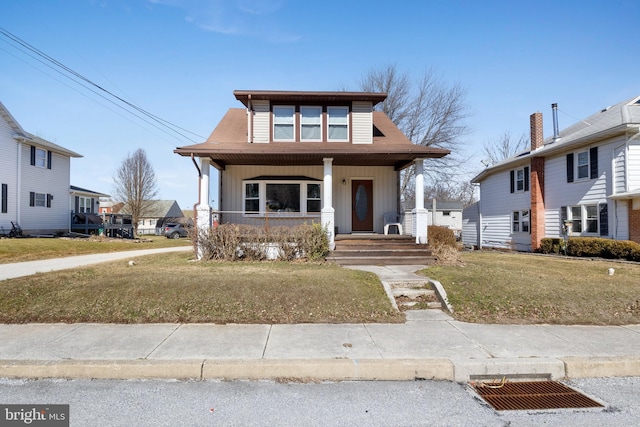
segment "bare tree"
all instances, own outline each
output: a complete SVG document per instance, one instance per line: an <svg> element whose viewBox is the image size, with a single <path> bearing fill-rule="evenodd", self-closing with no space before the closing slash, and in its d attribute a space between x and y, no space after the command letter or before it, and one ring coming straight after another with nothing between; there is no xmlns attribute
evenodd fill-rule
<svg viewBox="0 0 640 427"><path fill-rule="evenodd" d="M134 228L134 234L137 235L138 221L147 214L151 206L151 202L158 193L156 179L154 171L143 149L138 149L124 160L116 171L114 178L114 196L125 204L123 210L132 215L132 220Z"/></svg>
<svg viewBox="0 0 640 427"><path fill-rule="evenodd" d="M465 102L466 91L459 83L449 85L437 77L433 69L428 69L419 81L412 83L407 74L400 74L394 64L381 68L372 70L361 80L361 89L365 91L387 93L387 99L376 107L385 113L414 144L451 150L451 154L441 159L432 159L424 172L431 186L441 182L449 182L452 178L461 177L461 168L465 161L463 154L461 137L470 131L464 121L468 116L468 107ZM402 174L400 191L405 202L413 199L414 177L413 165Z"/></svg>
<svg viewBox="0 0 640 427"><path fill-rule="evenodd" d="M529 139L523 132L518 139L513 137L509 131L505 131L500 137L493 141L490 141L484 144L483 152L489 162L486 166L492 165L526 150L530 144Z"/></svg>

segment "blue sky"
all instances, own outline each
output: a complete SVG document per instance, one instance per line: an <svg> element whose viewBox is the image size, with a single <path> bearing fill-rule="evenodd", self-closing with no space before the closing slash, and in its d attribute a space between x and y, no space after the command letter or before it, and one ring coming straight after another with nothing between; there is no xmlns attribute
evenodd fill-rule
<svg viewBox="0 0 640 427"><path fill-rule="evenodd" d="M508 131L515 135L529 132L529 114L540 110L545 115L545 135L552 134L550 103L558 102L561 129L605 107L640 94L640 57L636 48L640 2L635 0L575 1L481 1L273 0L3 0L0 4L0 26L99 85L150 112L189 131L194 142L201 142L208 136L229 107L243 107L231 94L235 89L299 90L359 90L359 81L369 70L392 64L416 80L430 67L448 84L459 83L466 89L471 132L463 138L464 155L470 156L469 174L481 171L482 145ZM177 200L183 209L190 209L197 199L197 173L190 159L172 154L175 147L194 143L186 139L173 137L132 116L15 49L4 37L0 37L0 100L26 130L84 155L71 161L71 184L110 194L114 172L124 158L138 148L146 150L159 182L160 198Z"/></svg>

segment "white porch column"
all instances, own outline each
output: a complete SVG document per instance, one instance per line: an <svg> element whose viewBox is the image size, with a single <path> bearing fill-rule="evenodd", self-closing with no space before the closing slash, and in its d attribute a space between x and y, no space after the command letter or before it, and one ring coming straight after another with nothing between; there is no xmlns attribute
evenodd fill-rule
<svg viewBox="0 0 640 427"><path fill-rule="evenodd" d="M321 222L324 227L326 227L330 250L335 249L335 210L332 204L332 164L333 158L324 158L324 170L323 193L323 203L321 213Z"/></svg>
<svg viewBox="0 0 640 427"><path fill-rule="evenodd" d="M417 244L427 244L428 213L424 206L424 159L415 159L415 199L416 205L413 211L414 215L414 234Z"/></svg>
<svg viewBox="0 0 640 427"><path fill-rule="evenodd" d="M207 236L209 232L211 223L211 209L209 204L210 196L210 159L202 157L200 159L200 170L201 174L199 182L199 197L200 203L196 206L197 224L196 223L198 236ZM197 258L201 259L203 255L203 249L200 239L198 239Z"/></svg>

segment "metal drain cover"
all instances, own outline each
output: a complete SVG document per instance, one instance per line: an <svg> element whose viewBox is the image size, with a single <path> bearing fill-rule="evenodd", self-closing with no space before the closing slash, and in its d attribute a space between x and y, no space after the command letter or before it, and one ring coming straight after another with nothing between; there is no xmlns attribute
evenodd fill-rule
<svg viewBox="0 0 640 427"><path fill-rule="evenodd" d="M603 407L603 405L567 386L555 381L532 381L528 382L502 382L490 383L486 382L472 383L471 386L476 392L481 397L495 409L500 411L505 410L529 410L575 408L594 408Z"/></svg>

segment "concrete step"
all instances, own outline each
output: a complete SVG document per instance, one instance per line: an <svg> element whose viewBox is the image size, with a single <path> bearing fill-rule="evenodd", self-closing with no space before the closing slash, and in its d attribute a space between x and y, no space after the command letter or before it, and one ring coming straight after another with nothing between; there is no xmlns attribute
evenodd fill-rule
<svg viewBox="0 0 640 427"><path fill-rule="evenodd" d="M330 262L334 262L340 265L429 265L435 263L436 259L435 257L425 256L412 256L390 257L351 256L338 256L330 255L325 259Z"/></svg>
<svg viewBox="0 0 640 427"><path fill-rule="evenodd" d="M404 296L411 299L415 299L419 297L425 296L426 297L435 296L435 292L430 289L421 289L411 288L413 289L405 288L400 288L398 289L392 289L392 293L395 297Z"/></svg>

